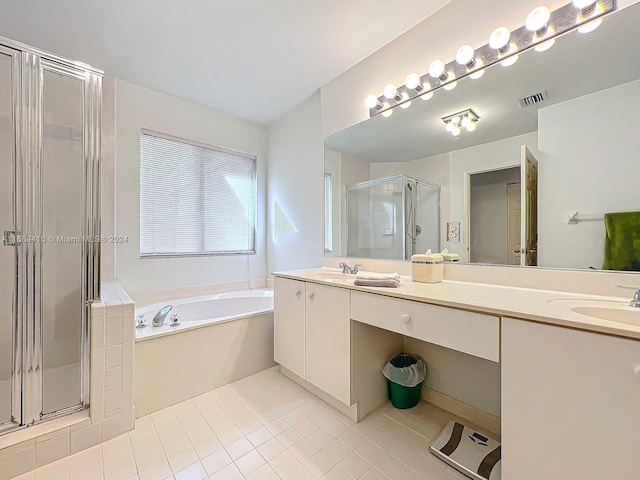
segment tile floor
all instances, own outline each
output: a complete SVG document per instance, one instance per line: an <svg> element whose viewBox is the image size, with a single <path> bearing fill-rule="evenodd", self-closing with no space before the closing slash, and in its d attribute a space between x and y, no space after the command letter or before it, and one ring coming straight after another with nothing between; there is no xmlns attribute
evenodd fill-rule
<svg viewBox="0 0 640 480"><path fill-rule="evenodd" d="M425 402L410 410L400 411L387 404L361 422L356 424L272 368L137 420L134 430L102 444L15 478L21 480L240 480L302 480L318 478L336 480L407 480L418 479L441 480L462 480L466 478L431 455L427 449L429 442L453 416Z"/></svg>

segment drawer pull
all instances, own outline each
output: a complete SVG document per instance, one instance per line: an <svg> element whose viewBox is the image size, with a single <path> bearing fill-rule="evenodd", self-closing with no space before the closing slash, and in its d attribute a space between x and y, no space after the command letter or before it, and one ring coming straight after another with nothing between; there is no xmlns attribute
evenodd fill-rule
<svg viewBox="0 0 640 480"><path fill-rule="evenodd" d="M410 315L406 314L403 314L401 317L403 322L406 324L407 324L411 322L411 318Z"/></svg>
<svg viewBox="0 0 640 480"><path fill-rule="evenodd" d="M301 291L299 290L297 290L293 293L295 293L295 296L299 296L301 293Z"/></svg>
<svg viewBox="0 0 640 480"><path fill-rule="evenodd" d="M308 298L311 299L313 299L314 295L314 293L312 292L308 294Z"/></svg>

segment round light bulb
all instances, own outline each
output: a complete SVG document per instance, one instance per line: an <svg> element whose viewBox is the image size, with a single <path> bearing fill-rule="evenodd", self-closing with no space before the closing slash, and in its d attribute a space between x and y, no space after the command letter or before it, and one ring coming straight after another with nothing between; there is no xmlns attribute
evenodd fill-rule
<svg viewBox="0 0 640 480"><path fill-rule="evenodd" d="M471 122L471 119L467 116L466 116L462 119L461 124L461 126L466 128Z"/></svg>
<svg viewBox="0 0 640 480"><path fill-rule="evenodd" d="M429 67L429 75L435 78L440 78L438 77L442 76L445 71L445 66L443 62L439 60L436 60L431 63Z"/></svg>
<svg viewBox="0 0 640 480"><path fill-rule="evenodd" d="M449 83L443 86L444 89L448 91L452 90L456 88L458 82L456 80L455 82Z"/></svg>
<svg viewBox="0 0 640 480"><path fill-rule="evenodd" d="M405 84L407 88L412 89L416 89L417 86L421 84L420 77L418 74L412 73L406 77Z"/></svg>
<svg viewBox="0 0 640 480"><path fill-rule="evenodd" d="M452 124L454 123L448 122L446 124L446 130L449 132L451 132L455 127L456 126Z"/></svg>
<svg viewBox="0 0 640 480"><path fill-rule="evenodd" d="M539 6L532 10L527 17L525 24L527 29L534 32L538 32L546 28L551 15L550 9L545 6Z"/></svg>
<svg viewBox="0 0 640 480"><path fill-rule="evenodd" d="M459 124L461 120L460 117L456 117L458 116L451 118L451 122L455 125L457 125Z"/></svg>
<svg viewBox="0 0 640 480"><path fill-rule="evenodd" d="M431 99L433 97L434 93L433 91L430 91L420 97L422 100L427 101Z"/></svg>
<svg viewBox="0 0 640 480"><path fill-rule="evenodd" d="M405 102L400 105L400 108L405 109L409 108L411 106L411 102L410 101L406 101L407 100L409 99L409 96L406 92L402 94L402 100L400 101L405 101Z"/></svg>
<svg viewBox="0 0 640 480"><path fill-rule="evenodd" d="M511 35L511 33L508 28L504 27L500 27L495 30L491 33L489 40L489 46L496 50L501 50L508 46Z"/></svg>
<svg viewBox="0 0 640 480"><path fill-rule="evenodd" d="M475 122L471 122L470 124L466 126L466 130L469 132L471 132L475 131L477 127Z"/></svg>
<svg viewBox="0 0 640 480"><path fill-rule="evenodd" d="M451 132L452 135L455 136L459 136L461 132L461 129L458 127L454 127Z"/></svg>
<svg viewBox="0 0 640 480"><path fill-rule="evenodd" d="M470 63L474 58L475 51L472 46L468 45L464 45L457 51L456 58L457 63L461 65L466 65Z"/></svg>
<svg viewBox="0 0 640 480"><path fill-rule="evenodd" d="M519 57L519 55L513 55L513 56L501 61L501 65L505 67L508 67L513 65L518 61Z"/></svg>
<svg viewBox="0 0 640 480"><path fill-rule="evenodd" d="M553 47L555 43L555 39L550 39L540 44L535 47L535 51L540 52L544 52L548 50Z"/></svg>
<svg viewBox="0 0 640 480"><path fill-rule="evenodd" d="M485 74L485 70L483 69L475 71L469 75L470 78L475 80L480 78Z"/></svg>
<svg viewBox="0 0 640 480"><path fill-rule="evenodd" d="M381 113L382 116L386 118L391 116L393 112L393 109L389 109Z"/></svg>
<svg viewBox="0 0 640 480"><path fill-rule="evenodd" d="M370 95L366 97L365 102L366 106L370 109L375 108L378 104L378 99L374 95Z"/></svg>
<svg viewBox="0 0 640 480"><path fill-rule="evenodd" d="M392 84L388 84L384 89L383 93L386 99L394 99L397 93L398 93L396 87Z"/></svg>

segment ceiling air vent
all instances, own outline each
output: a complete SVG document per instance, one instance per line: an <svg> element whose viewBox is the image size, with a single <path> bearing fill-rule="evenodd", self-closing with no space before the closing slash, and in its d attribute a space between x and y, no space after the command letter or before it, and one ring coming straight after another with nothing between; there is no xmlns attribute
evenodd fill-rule
<svg viewBox="0 0 640 480"><path fill-rule="evenodd" d="M547 100L548 96L546 90L525 96L518 99L519 104L522 108L529 107L540 103Z"/></svg>

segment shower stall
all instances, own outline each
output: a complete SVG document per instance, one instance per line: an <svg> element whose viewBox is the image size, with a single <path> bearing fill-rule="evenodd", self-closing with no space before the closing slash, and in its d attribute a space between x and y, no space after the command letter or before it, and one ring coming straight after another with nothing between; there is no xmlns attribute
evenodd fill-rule
<svg viewBox="0 0 640 480"><path fill-rule="evenodd" d="M0 434L86 408L89 402L90 372L90 302L99 298L100 219L99 175L102 72L0 37L0 233L3 237L0 250Z"/></svg>
<svg viewBox="0 0 640 480"><path fill-rule="evenodd" d="M398 175L346 186L346 234L347 256L388 259L410 259L412 254L423 253L429 248L434 252L440 252L440 236L441 186L404 175Z"/></svg>

